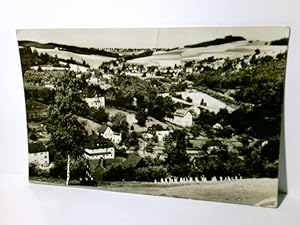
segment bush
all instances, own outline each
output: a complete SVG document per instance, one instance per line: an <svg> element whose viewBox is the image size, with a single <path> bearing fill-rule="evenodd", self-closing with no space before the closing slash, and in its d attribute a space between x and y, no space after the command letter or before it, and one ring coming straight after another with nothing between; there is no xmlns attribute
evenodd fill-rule
<svg viewBox="0 0 300 225"><path fill-rule="evenodd" d="M28 137L32 140L35 141L38 139L36 135L33 133Z"/></svg>
<svg viewBox="0 0 300 225"><path fill-rule="evenodd" d="M62 154L57 152L53 157L54 159L53 161L54 165L50 170L50 176L55 178L59 178L66 179L66 169L67 163L66 159L62 156Z"/></svg>
<svg viewBox="0 0 300 225"><path fill-rule="evenodd" d="M120 181L124 179L124 169L122 165L123 164L119 164L115 165L111 165L113 166L107 171L103 174L103 179L107 181Z"/></svg>
<svg viewBox="0 0 300 225"><path fill-rule="evenodd" d="M70 165L70 179L73 180L77 180L84 179L86 175L86 160L82 158L80 158Z"/></svg>
<svg viewBox="0 0 300 225"><path fill-rule="evenodd" d="M39 170L38 166L34 163L30 163L29 166L29 176L37 176L38 174L38 170Z"/></svg>
<svg viewBox="0 0 300 225"><path fill-rule="evenodd" d="M45 177L49 177L50 175L48 170L43 170L39 168L37 164L33 163L30 163L29 166L29 176L34 176Z"/></svg>
<svg viewBox="0 0 300 225"><path fill-rule="evenodd" d="M193 100L189 97L187 97L186 101L191 103L192 101Z"/></svg>
<svg viewBox="0 0 300 225"><path fill-rule="evenodd" d="M135 179L139 181L146 181L150 182L154 181L154 179L158 180L158 179L167 177L167 169L161 166L154 166L152 167L145 167L137 168L135 171Z"/></svg>

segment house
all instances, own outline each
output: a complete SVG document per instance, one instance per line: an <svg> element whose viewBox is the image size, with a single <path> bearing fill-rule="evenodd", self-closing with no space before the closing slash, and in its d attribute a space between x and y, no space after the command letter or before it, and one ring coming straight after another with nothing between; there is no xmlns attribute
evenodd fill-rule
<svg viewBox="0 0 300 225"><path fill-rule="evenodd" d="M165 137L169 135L171 131L169 130L159 130L161 131L156 131L155 134L158 138L158 141L161 142L163 141Z"/></svg>
<svg viewBox="0 0 300 225"><path fill-rule="evenodd" d="M28 147L29 157L29 161L30 165L32 163L40 167L41 168L45 168L49 166L49 153L44 143L40 142L29 142Z"/></svg>
<svg viewBox="0 0 300 225"><path fill-rule="evenodd" d="M49 89L51 90L55 90L55 86L52 84L45 84L44 86Z"/></svg>
<svg viewBox="0 0 300 225"><path fill-rule="evenodd" d="M187 110L175 110L177 111L173 114L173 118L170 118L166 117L165 120L176 125L184 127L191 127L193 123L193 117L191 113Z"/></svg>
<svg viewBox="0 0 300 225"><path fill-rule="evenodd" d="M87 98L84 99L87 103L89 107L93 107L97 109L101 108L99 107L104 108L105 106L105 99L104 97L100 97L96 96L97 97Z"/></svg>
<svg viewBox="0 0 300 225"><path fill-rule="evenodd" d="M49 152L47 151L43 151L45 152L39 152L29 153L29 162L30 164L33 163L37 165L42 168L44 167L48 167L49 165Z"/></svg>
<svg viewBox="0 0 300 225"><path fill-rule="evenodd" d="M93 73L90 78L85 81L90 85L99 85L100 83L100 79L96 77L97 76Z"/></svg>
<svg viewBox="0 0 300 225"><path fill-rule="evenodd" d="M89 70L88 69L87 67L75 64L69 64L69 69L72 71L77 72L81 72L85 73Z"/></svg>
<svg viewBox="0 0 300 225"><path fill-rule="evenodd" d="M103 137L110 140L115 144L119 144L122 140L121 133L117 133L112 130L109 126L103 125L98 129L99 134Z"/></svg>
<svg viewBox="0 0 300 225"><path fill-rule="evenodd" d="M224 129L223 128L223 126L219 123L217 123L213 125L213 129L220 130Z"/></svg>
<svg viewBox="0 0 300 225"><path fill-rule="evenodd" d="M199 116L201 112L200 108L198 108L198 107L194 105L190 107L189 110L194 118L198 118L198 116Z"/></svg>
<svg viewBox="0 0 300 225"><path fill-rule="evenodd" d="M88 136L87 141L87 145L84 151L84 155L83 156L88 160L96 160L109 159L113 159L115 156L115 150L111 142L107 141L105 138L100 136L95 133L91 134L93 135Z"/></svg>
<svg viewBox="0 0 300 225"><path fill-rule="evenodd" d="M84 151L84 157L88 160L92 160L109 159L114 159L115 157L115 151L114 147L109 147L103 148L99 147L101 148L96 148L92 149L86 148Z"/></svg>

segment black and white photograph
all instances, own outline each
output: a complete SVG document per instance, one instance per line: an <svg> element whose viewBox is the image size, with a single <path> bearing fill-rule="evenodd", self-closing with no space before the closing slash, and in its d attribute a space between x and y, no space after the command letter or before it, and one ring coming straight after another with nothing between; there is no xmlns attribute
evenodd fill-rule
<svg viewBox="0 0 300 225"><path fill-rule="evenodd" d="M289 27L174 27L170 28L110 28L88 29L17 29L17 36L24 87L27 123L28 151L29 182L33 183L139 194L198 200L213 201L267 207L278 207L278 182L279 154L283 114L285 77L289 35Z"/></svg>

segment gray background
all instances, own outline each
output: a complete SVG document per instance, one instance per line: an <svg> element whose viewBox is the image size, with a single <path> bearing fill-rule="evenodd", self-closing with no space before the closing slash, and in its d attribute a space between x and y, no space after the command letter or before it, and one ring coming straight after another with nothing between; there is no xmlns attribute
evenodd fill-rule
<svg viewBox="0 0 300 225"><path fill-rule="evenodd" d="M279 224L300 225L300 178L299 174L300 168L299 132L300 122L300 90L299 66L300 60L300 4L296 1L262 0L242 1L236 0L218 1L214 0L208 1L190 0L180 1L160 0L144 1L139 0L129 1L68 1L54 0L46 2L29 0L23 1L12 0L1 4L0 11L0 165L0 224L28 224L32 225L54 224L131 224L173 224L228 224L232 225L251 224L274 225ZM20 64L15 30L19 28L37 28L136 27L204 26L257 26L282 25L291 27L290 48L289 46L285 98L285 116L288 195L279 209L270 209L219 203L127 194L59 187L27 184L27 147L25 106Z"/></svg>

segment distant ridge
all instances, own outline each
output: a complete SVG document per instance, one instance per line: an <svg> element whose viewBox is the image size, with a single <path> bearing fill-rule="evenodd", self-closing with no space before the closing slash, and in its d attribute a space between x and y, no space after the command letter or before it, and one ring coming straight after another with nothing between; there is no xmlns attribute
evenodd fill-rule
<svg viewBox="0 0 300 225"><path fill-rule="evenodd" d="M183 46L187 48L206 47L214 45L219 45L233 42L247 40L244 37L240 36L235 36L229 35L222 38L218 38L214 40L210 41L202 42L197 44L187 45Z"/></svg>
<svg viewBox="0 0 300 225"><path fill-rule="evenodd" d="M287 47L289 40L288 38L280 38L282 39L272 41L271 40L270 45L286 45Z"/></svg>
<svg viewBox="0 0 300 225"><path fill-rule="evenodd" d="M59 50L67 51L80 54L89 55L97 55L111 57L118 58L119 56L119 54L110 52L107 51L94 48L79 47L77 46L68 45L53 43L41 43L33 41L23 40L22 41L18 41L19 46L30 47L40 48L49 49L59 48Z"/></svg>

